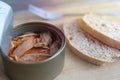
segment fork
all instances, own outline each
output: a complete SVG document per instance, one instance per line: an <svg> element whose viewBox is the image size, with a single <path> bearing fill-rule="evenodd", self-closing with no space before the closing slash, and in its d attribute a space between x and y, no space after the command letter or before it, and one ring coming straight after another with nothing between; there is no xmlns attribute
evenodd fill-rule
<svg viewBox="0 0 120 80"><path fill-rule="evenodd" d="M83 11L79 12L73 12L63 13L59 13L49 12L45 10L44 10L41 8L39 8L35 6L30 4L28 10L33 13L44 19L50 20L59 18L60 17L67 15L84 15L85 13L86 12L81 12Z"/></svg>
<svg viewBox="0 0 120 80"><path fill-rule="evenodd" d="M49 12L41 8L39 8L31 4L29 4L28 8L29 6L28 10L33 13L44 19L49 20L56 19L63 16L68 15L84 15L90 13L90 12L85 11L87 12L83 11L77 12L73 12L59 13ZM99 15L112 15L113 16L120 15L120 10L98 10L91 12L91 13Z"/></svg>

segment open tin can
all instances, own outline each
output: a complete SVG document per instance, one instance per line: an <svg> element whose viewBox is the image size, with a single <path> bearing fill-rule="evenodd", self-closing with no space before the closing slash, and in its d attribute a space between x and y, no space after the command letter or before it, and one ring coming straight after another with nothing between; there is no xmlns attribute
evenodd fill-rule
<svg viewBox="0 0 120 80"><path fill-rule="evenodd" d="M65 47L66 43L64 34L55 26L47 23L39 22L34 22L22 24L17 26L13 29L13 12L11 7L5 3L1 1L0 2L0 13L3 13L0 16L1 20L0 18L1 25L0 23L1 30L0 28L0 54L2 58L4 66L5 71L8 76L11 80L52 80L62 71L64 64L65 51ZM26 32L46 32L44 31L49 31L56 36L56 35L60 37L61 43L61 45L59 49L55 54L48 58L44 60L38 62L30 63L28 64L19 62L12 60L8 57L9 50L10 48L10 44L13 38L22 34Z"/></svg>
<svg viewBox="0 0 120 80"><path fill-rule="evenodd" d="M9 77L13 80L53 80L62 70L64 65L65 49L66 42L65 41L65 37L63 33L57 28L53 25L47 23L39 22L30 22L32 23L27 23L16 26L16 28L14 28L11 34L11 36L12 38L9 37L10 39L9 38L10 42L12 39L13 38L24 33L27 32L43 32L50 31L51 33L60 37L61 41L61 45L57 52L55 54L48 58L44 60L37 62L31 63L27 63L29 64L19 62L9 59L6 53L3 52L5 51L0 51L2 52L2 56L5 69L6 72ZM7 48L9 48L9 44L5 44L7 45ZM6 43L11 43L9 42L3 42Z"/></svg>

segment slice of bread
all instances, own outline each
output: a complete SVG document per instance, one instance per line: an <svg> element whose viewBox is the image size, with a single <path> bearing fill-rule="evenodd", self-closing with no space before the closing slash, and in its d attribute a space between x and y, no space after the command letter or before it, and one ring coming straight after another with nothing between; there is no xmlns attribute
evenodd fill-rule
<svg viewBox="0 0 120 80"><path fill-rule="evenodd" d="M63 28L64 33L67 39L68 45L73 52L74 53L83 59L87 61L95 64L100 65L104 63L114 62L116 57L119 57L120 55L120 51L116 49L110 47L104 44L103 44L92 37L85 32L81 29L80 30L81 19L76 19L78 20L75 20L71 22L64 25Z"/></svg>
<svg viewBox="0 0 120 80"><path fill-rule="evenodd" d="M109 22L111 21L106 20L99 16L93 15L85 15L82 19L82 21L81 26L82 24L81 28L85 31L87 32L94 37L104 43L110 46L115 48L120 49L120 25L115 23Z"/></svg>

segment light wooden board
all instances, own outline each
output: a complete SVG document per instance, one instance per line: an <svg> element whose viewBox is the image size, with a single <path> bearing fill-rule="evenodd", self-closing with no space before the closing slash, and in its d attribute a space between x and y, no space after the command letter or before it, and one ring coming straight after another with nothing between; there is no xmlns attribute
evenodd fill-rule
<svg viewBox="0 0 120 80"><path fill-rule="evenodd" d="M78 56L74 55L72 51L66 46L65 59L65 65L63 71L61 73L55 80L120 80L120 65L119 61L120 61L119 59L118 62L113 63L109 64L107 64L100 66L96 66L87 62L84 62L86 61L80 59ZM48 9L50 8L47 9L54 12L65 12L78 11L82 11L82 10L87 12L89 11L91 12L97 10L108 10L113 9L120 10L120 2L112 2L114 3L101 4L91 5L81 6L77 4L79 3L75 3L70 5L70 4L66 6L66 5L59 7L61 6L52 8ZM16 25L26 22L37 21L41 21L50 23L59 26L57 27L62 27L59 25L63 24L67 23L67 22L72 20L73 19L80 17L81 16L65 16L58 19L49 21L50 20L43 20L39 17L29 12L24 12L24 11L22 12L18 12L15 14L14 21L14 25ZM110 21L118 22L119 24L120 20L120 16L103 16L106 18L112 20Z"/></svg>

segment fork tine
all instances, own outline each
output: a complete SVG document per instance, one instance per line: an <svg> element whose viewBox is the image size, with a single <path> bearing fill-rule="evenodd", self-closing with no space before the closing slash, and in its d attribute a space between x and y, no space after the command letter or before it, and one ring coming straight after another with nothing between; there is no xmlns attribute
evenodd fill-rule
<svg viewBox="0 0 120 80"><path fill-rule="evenodd" d="M42 9L37 7L30 4L28 10L33 13L44 19L47 19L45 15L46 15L46 11Z"/></svg>
<svg viewBox="0 0 120 80"><path fill-rule="evenodd" d="M46 11L41 8L39 8L31 4L29 4L29 6L28 10L33 13L44 19L46 19L50 20L58 18L62 16L62 14L58 13L54 13Z"/></svg>

